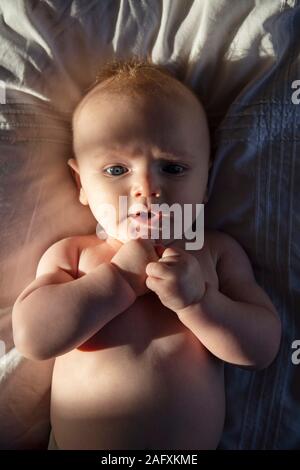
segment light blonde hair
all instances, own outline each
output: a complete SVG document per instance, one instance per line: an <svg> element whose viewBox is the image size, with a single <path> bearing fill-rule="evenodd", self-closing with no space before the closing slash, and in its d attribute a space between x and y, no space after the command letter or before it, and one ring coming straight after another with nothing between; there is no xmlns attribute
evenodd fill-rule
<svg viewBox="0 0 300 470"><path fill-rule="evenodd" d="M107 62L98 70L95 80L85 91L83 96L77 105L73 113L73 130L76 118L83 106L96 89L100 91L116 94L151 96L157 95L174 96L186 89L200 102L195 92L182 82L179 78L182 72L181 65L176 63L164 65L153 63L150 58L142 58L135 56L125 59L113 59Z"/></svg>
<svg viewBox="0 0 300 470"><path fill-rule="evenodd" d="M105 63L99 70L96 75L96 79L88 89L88 93L102 83L106 82L106 86L110 92L116 91L117 92L123 91L130 92L134 91L149 94L156 91L167 90L171 81L185 87L179 79L179 70L176 74L176 63L162 66L153 62L150 57L146 58L141 58L134 56L123 60L114 59Z"/></svg>

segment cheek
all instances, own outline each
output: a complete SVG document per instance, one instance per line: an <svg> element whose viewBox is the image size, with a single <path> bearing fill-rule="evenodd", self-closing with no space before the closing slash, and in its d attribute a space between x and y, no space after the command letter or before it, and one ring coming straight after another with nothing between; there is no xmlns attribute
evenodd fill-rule
<svg viewBox="0 0 300 470"><path fill-rule="evenodd" d="M207 185L207 171L203 170L202 172L198 171L194 173L191 179L187 189L187 195L192 202L196 203L200 203L203 199L206 191Z"/></svg>
<svg viewBox="0 0 300 470"><path fill-rule="evenodd" d="M206 188L206 186L203 182L199 180L200 181L194 181L193 184L190 184L186 194L186 198L189 199L190 203L200 203L202 200L204 196Z"/></svg>
<svg viewBox="0 0 300 470"><path fill-rule="evenodd" d="M92 194L89 200L90 204L90 208L95 217L103 226L113 222L112 221L116 219L115 218L117 214L117 203L114 198L109 195L103 193L97 194Z"/></svg>
<svg viewBox="0 0 300 470"><path fill-rule="evenodd" d="M81 179L82 185L86 195L88 201L89 207L91 211L97 220L98 222L102 212L107 205L112 205L113 201L110 194L103 185L99 182L97 178L89 175Z"/></svg>
<svg viewBox="0 0 300 470"><path fill-rule="evenodd" d="M188 183L181 188L177 188L177 189L174 193L172 199L176 202L180 203L181 205L188 204L193 204L200 203L201 201L202 194L205 193L205 188L203 191L202 186L203 186L200 181L196 181L192 178Z"/></svg>
<svg viewBox="0 0 300 470"><path fill-rule="evenodd" d="M90 209L96 219L103 227L106 231L110 226L113 226L119 222L120 217L127 215L127 203L122 203L119 199L120 193L116 192L116 188L107 187L107 185L101 185L101 191L99 188L99 184L97 185L91 185L87 193L89 204Z"/></svg>

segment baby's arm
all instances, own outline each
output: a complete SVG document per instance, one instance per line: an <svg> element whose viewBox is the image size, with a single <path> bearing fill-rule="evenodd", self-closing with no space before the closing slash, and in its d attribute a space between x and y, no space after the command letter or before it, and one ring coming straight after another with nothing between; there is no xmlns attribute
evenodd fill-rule
<svg viewBox="0 0 300 470"><path fill-rule="evenodd" d="M128 308L136 300L136 294L130 285L119 272L117 268L110 263L101 264L87 274L78 279L74 278L77 265L78 247L74 241L76 237L70 237L54 244L43 255L38 266L37 277L18 297L14 305L12 318L14 341L17 348L24 356L32 359L41 360L62 355L77 347L88 339L116 316Z"/></svg>
<svg viewBox="0 0 300 470"><path fill-rule="evenodd" d="M177 313L179 318L199 339L214 355L225 361L242 366L261 369L268 366L274 359L279 349L281 334L281 324L275 309L266 293L256 283L250 263L244 251L235 240L224 234L216 234L213 241L220 246L218 255L217 270L220 285L219 290L211 285L206 285L206 291L201 301L185 308Z"/></svg>

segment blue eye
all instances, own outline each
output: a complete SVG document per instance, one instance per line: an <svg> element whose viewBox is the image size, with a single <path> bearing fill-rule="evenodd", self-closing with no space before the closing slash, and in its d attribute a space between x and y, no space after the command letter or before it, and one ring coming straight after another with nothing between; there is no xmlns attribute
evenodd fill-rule
<svg viewBox="0 0 300 470"><path fill-rule="evenodd" d="M177 164L173 164L171 163L169 164L168 164L163 167L163 171L165 171L168 173L176 175L181 174L187 169L181 165Z"/></svg>
<svg viewBox="0 0 300 470"><path fill-rule="evenodd" d="M124 167L120 165L114 165L116 166L112 166L105 169L104 172L106 172L111 176L118 176L123 174L129 171ZM121 171L124 170L126 171Z"/></svg>

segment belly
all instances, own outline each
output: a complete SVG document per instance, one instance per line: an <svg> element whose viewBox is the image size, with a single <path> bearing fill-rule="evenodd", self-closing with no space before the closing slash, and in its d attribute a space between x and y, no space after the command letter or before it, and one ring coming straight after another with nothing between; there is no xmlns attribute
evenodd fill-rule
<svg viewBox="0 0 300 470"><path fill-rule="evenodd" d="M130 308L112 321L80 348L56 359L53 374L51 404L51 420L54 433L59 449L190 449L215 448L222 430L224 417L224 399L223 368L220 362L209 353L192 333L180 323L175 314L162 306L149 295L141 298Z"/></svg>

